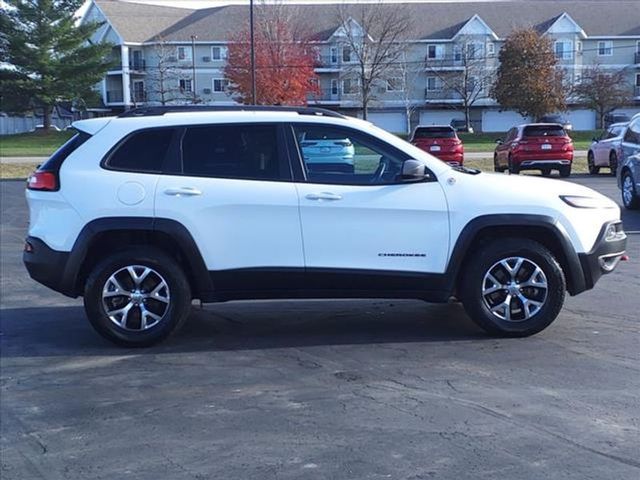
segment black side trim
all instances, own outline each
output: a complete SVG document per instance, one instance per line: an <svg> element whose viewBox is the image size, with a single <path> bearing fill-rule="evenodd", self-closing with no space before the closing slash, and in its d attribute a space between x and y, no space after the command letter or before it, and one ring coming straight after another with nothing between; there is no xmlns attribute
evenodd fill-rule
<svg viewBox="0 0 640 480"><path fill-rule="evenodd" d="M448 291L444 290L445 276L441 274L429 274L413 272L348 269L308 268L249 268L215 271L209 272L216 288L214 301L246 299L311 298L399 298L420 299L435 302L446 302L450 296Z"/></svg>
<svg viewBox="0 0 640 480"><path fill-rule="evenodd" d="M564 268L568 283L568 290L571 295L575 295L584 291L588 288L579 258L566 234L558 228L552 217L541 215L515 214L497 214L477 217L468 223L463 229L452 251L445 276L447 282L446 289L454 291L456 282L466 256L472 244L483 229L490 228L497 228L542 227L548 232L551 242L560 246L562 257L558 259Z"/></svg>
<svg viewBox="0 0 640 480"><path fill-rule="evenodd" d="M65 270L65 266L68 264L69 252L62 252L51 249L46 243L39 239L34 237L27 237L26 241L32 246L31 252L23 251L23 261L28 272L31 278L48 287L63 294L76 297L65 289L61 281L61 273Z"/></svg>

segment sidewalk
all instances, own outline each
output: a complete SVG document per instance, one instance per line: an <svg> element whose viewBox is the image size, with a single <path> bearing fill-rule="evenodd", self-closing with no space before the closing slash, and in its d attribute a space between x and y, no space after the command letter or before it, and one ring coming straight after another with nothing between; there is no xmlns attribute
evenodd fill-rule
<svg viewBox="0 0 640 480"><path fill-rule="evenodd" d="M41 157L0 157L0 164L38 164L42 163L47 160L48 157L39 156Z"/></svg>

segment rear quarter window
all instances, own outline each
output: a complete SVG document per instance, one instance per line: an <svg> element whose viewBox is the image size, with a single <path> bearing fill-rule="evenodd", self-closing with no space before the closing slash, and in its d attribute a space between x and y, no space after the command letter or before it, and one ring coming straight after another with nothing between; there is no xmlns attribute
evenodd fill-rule
<svg viewBox="0 0 640 480"><path fill-rule="evenodd" d="M144 173L160 173L172 142L176 129L170 129L164 128L160 129L146 130L133 133L124 139L108 156L104 163L106 167L110 169Z"/></svg>

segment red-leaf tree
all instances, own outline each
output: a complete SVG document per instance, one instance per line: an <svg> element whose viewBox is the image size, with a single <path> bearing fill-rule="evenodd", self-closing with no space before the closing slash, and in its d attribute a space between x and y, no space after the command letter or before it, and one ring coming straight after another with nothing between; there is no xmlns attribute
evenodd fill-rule
<svg viewBox="0 0 640 480"><path fill-rule="evenodd" d="M305 39L304 33L300 32L284 6L276 5L269 8L258 8L254 34L256 74L256 105L306 105L308 96L320 93L314 69L318 57L317 50ZM252 82L249 28L244 28L230 39L225 76L230 82L229 89L238 101L249 105L252 101Z"/></svg>

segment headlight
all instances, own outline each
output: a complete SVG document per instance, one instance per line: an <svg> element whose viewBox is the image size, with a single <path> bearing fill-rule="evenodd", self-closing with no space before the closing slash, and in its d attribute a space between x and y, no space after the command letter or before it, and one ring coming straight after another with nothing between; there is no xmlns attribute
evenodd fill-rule
<svg viewBox="0 0 640 480"><path fill-rule="evenodd" d="M573 207L578 208L596 209L597 208L615 208L612 204L600 198L585 196L561 195L560 198L567 204Z"/></svg>

